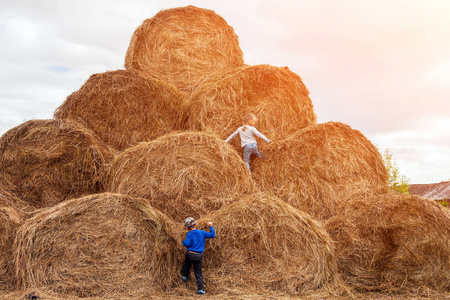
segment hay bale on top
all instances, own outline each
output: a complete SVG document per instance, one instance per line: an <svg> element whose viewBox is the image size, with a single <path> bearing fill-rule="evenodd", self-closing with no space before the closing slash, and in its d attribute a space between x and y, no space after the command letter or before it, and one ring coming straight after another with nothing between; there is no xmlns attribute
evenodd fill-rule
<svg viewBox="0 0 450 300"><path fill-rule="evenodd" d="M24 219L24 214L20 212L20 211L10 207L0 207L0 290L5 288L9 288L13 287L14 277L14 268L12 262L12 247L16 232L17 228L21 225Z"/></svg>
<svg viewBox="0 0 450 300"><path fill-rule="evenodd" d="M347 125L337 122L329 122L310 126L297 132L284 140L276 141L266 146L265 151L268 159L264 161L257 160L252 170L253 177L259 184L263 190L273 191L277 195L294 206L320 219L326 219L335 214L335 208L337 203L350 194L370 192L388 192L388 176L383 160L376 147L360 132Z"/></svg>
<svg viewBox="0 0 450 300"><path fill-rule="evenodd" d="M95 137L93 133L79 124L63 120L30 120L6 132L0 139L0 180L4 189L16 197L36 208L51 206L67 199L103 191L106 172L106 164L111 160L113 155L110 149Z"/></svg>
<svg viewBox="0 0 450 300"><path fill-rule="evenodd" d="M224 203L232 201L234 195L251 193L255 191L255 187L242 159L228 144L211 134L196 132L182 132L169 134L147 143L142 143L126 150L114 158L109 169L111 183L108 191L123 193L149 199L153 205L174 219L180 221L189 216L198 217L212 210L220 208Z"/></svg>
<svg viewBox="0 0 450 300"><path fill-rule="evenodd" d="M311 100L308 96L309 92L298 75L290 71L287 67L281 68L268 65L258 65L256 66L245 66L209 80L196 91L191 96L183 107L184 122L189 130L204 131L210 131L225 139L240 126L242 126L242 118L245 114L250 112L255 114L259 120L256 127L271 140L282 139L300 129L316 123L316 118ZM234 143L240 148L239 138Z"/></svg>
<svg viewBox="0 0 450 300"><path fill-rule="evenodd" d="M201 226L212 220L215 225L217 238L209 241L206 246L205 255L205 271L217 287L231 286L244 288L248 291L276 290L290 294L298 294L324 287L327 283L335 283L337 271L334 249L331 238L324 229L322 225L307 214L298 210L274 196L263 193L251 194L208 215L198 222Z"/></svg>
<svg viewBox="0 0 450 300"><path fill-rule="evenodd" d="M117 149L122 150L139 142L151 140L172 130L181 104L183 100L178 90L172 86L154 78L144 78L134 71L126 70L117 70L92 75L79 90L70 95L54 114L55 118L74 120L81 123L94 132L101 140Z"/></svg>
<svg viewBox="0 0 450 300"><path fill-rule="evenodd" d="M240 48L238 38L234 31L221 16L217 15L214 11L193 6L188 6L163 10L150 19L145 20L135 31L131 39L125 58L125 68L138 70L145 74L156 76L185 92L189 92L197 86L201 85L203 81L215 74L220 74L236 67L243 65L243 54Z"/></svg>
<svg viewBox="0 0 450 300"><path fill-rule="evenodd" d="M179 277L179 267L181 263L181 248L173 232L170 221L165 215L154 209L144 200L124 195L104 193L69 200L51 208L44 209L26 221L18 231L14 247L15 263L19 286L23 288L38 287L64 295L80 297L104 297L113 298L119 295L137 295L151 291L160 291L172 285Z"/></svg>
<svg viewBox="0 0 450 300"><path fill-rule="evenodd" d="M430 200L416 196L392 193L381 195L373 195L349 199L341 204L337 215L328 220L326 227L336 244L339 270L346 282L357 289L365 291L370 290L400 291L410 289L417 289L424 286L441 291L450 291L450 217L440 205Z"/></svg>

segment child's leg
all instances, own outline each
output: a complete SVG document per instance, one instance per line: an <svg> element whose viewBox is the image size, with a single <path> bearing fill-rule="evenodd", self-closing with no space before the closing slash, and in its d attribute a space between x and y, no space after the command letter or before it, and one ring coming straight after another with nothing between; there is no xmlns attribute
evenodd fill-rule
<svg viewBox="0 0 450 300"><path fill-rule="evenodd" d="M204 289L203 284L202 265L202 254L199 254L198 256L197 254L193 262L194 268L194 275L195 275L198 287L198 290L202 290Z"/></svg>
<svg viewBox="0 0 450 300"><path fill-rule="evenodd" d="M181 270L181 275L187 278L189 278L189 275L192 264L192 259L191 255L187 252L185 255L185 261L183 266Z"/></svg>
<svg viewBox="0 0 450 300"><path fill-rule="evenodd" d="M257 149L257 144L247 144L244 148L244 161L246 164L248 171L251 172L250 169L249 163L250 157L251 154L254 153L258 155L259 155Z"/></svg>

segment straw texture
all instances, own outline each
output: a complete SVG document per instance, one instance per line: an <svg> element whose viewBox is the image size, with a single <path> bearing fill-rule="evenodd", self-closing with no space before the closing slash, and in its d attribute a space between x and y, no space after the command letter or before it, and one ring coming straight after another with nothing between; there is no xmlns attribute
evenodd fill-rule
<svg viewBox="0 0 450 300"><path fill-rule="evenodd" d="M339 122L329 122L309 126L282 140L274 142L266 146L265 151L268 159L263 161L257 159L252 170L253 178L258 182L262 190L271 191L289 203L321 220L325 220L334 214L336 205L341 199L353 194L372 192L388 192L388 176L383 160L376 147L359 131Z"/></svg>
<svg viewBox="0 0 450 300"><path fill-rule="evenodd" d="M79 90L71 94L57 110L54 115L56 119L64 119L75 120L91 130L104 142L118 150L122 150L143 141L147 141L163 135L172 130L183 99L178 90L172 86L157 79L149 77L145 78L139 75L136 71L124 70L117 70L92 75Z"/></svg>
<svg viewBox="0 0 450 300"><path fill-rule="evenodd" d="M21 225L24 219L25 215L19 211L13 208L9 207L0 207L0 290L13 287L14 279L14 267L12 263L13 258L12 253L13 255L12 247L16 232L17 228Z"/></svg>
<svg viewBox="0 0 450 300"><path fill-rule="evenodd" d="M16 200L27 203L34 208L40 208L54 205L66 199L103 191L106 172L106 166L113 156L111 149L98 140L91 132L79 124L63 120L31 120L11 129L0 138L0 184L4 192L14 196L10 201ZM17 207L22 207L21 203L16 203Z"/></svg>
<svg viewBox="0 0 450 300"><path fill-rule="evenodd" d="M206 213L219 208L225 203L233 201L235 194L246 194L256 191L256 186L252 181L241 157L226 143L213 134L197 132L180 132L166 135L153 141L140 144L127 150L116 156L110 167L110 184L109 191L123 193L148 199L150 203L174 219L180 221L190 216L197 218Z"/></svg>
<svg viewBox="0 0 450 300"><path fill-rule="evenodd" d="M363 291L374 290L394 291L398 292L425 286L434 290L450 292L450 217L442 206L431 200L415 196L393 193L392 194L374 195L363 197L355 197L341 203L338 214L327 221L326 226L327 230L336 242L339 271L343 274L344 278L351 286Z"/></svg>
<svg viewBox="0 0 450 300"><path fill-rule="evenodd" d="M257 193L250 196L241 197L241 199L214 212L198 222L201 225L212 219L216 224L215 228L217 238L208 241L205 253L205 258L212 282L223 287L229 286L244 287L250 291L272 290L281 291L290 295L300 294L320 288L335 281L337 273L335 251L330 237L322 225L307 214L300 211L273 196L263 193Z"/></svg>
<svg viewBox="0 0 450 300"><path fill-rule="evenodd" d="M151 18L144 21L135 31L131 39L125 58L125 68L137 70L146 75L156 76L168 83L172 84L184 92L190 92L200 85L208 78L216 74L220 74L236 67L243 65L243 54L240 48L238 38L233 29L221 16L217 15L214 11L193 6L189 6L163 10Z"/></svg>
<svg viewBox="0 0 450 300"><path fill-rule="evenodd" d="M210 131L225 139L239 127L243 125L242 117L248 113L254 113L258 119L257 129L270 139L274 140L284 138L300 129L316 123L316 117L311 100L308 96L309 92L298 75L292 72L286 67L281 68L268 65L257 65L255 66L244 66L211 79L194 92L183 107L184 123L188 129L199 131ZM239 138L232 144L240 148Z"/></svg>
<svg viewBox="0 0 450 300"><path fill-rule="evenodd" d="M25 221L18 231L14 247L14 260L19 284L21 288L43 287L55 293L75 297L119 297L119 295L138 295L146 291L161 291L171 286L178 275L180 249L172 229L170 221L166 216L149 206L146 201L125 195L105 193L70 200L50 208L44 209Z"/></svg>

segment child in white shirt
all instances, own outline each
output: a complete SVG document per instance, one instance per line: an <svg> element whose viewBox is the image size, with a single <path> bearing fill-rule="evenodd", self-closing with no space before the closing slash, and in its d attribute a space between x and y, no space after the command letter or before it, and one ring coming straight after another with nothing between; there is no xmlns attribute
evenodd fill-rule
<svg viewBox="0 0 450 300"><path fill-rule="evenodd" d="M265 156L263 152L258 151L257 144L255 137L256 136L261 138L268 143L272 142L267 138L254 127L257 120L256 116L252 113L249 113L244 116L243 121L244 125L240 127L225 140L227 143L239 134L241 141L241 145L244 149L244 161L246 164L248 170L251 174L249 163L251 153L254 154L263 159L265 159Z"/></svg>

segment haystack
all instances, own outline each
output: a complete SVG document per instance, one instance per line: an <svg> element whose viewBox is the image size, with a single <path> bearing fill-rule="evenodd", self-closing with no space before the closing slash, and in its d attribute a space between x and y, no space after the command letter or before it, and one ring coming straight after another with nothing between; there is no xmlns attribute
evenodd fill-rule
<svg viewBox="0 0 450 300"><path fill-rule="evenodd" d="M0 209L0 290L7 288L11 288L13 286L14 278L14 268L12 262L13 259L12 254L12 247L16 232L17 228L22 224L24 218L24 214L14 208L1 206Z"/></svg>
<svg viewBox="0 0 450 300"><path fill-rule="evenodd" d="M215 286L241 288L245 288L248 292L255 291L276 291L291 294L299 294L315 290L335 281L337 273L335 251L330 237L318 221L277 198L264 193L258 193L247 196L208 215L198 222L201 227L209 221L213 222L217 237L207 242L205 253L205 271Z"/></svg>
<svg viewBox="0 0 450 300"><path fill-rule="evenodd" d="M182 101L182 97L178 90L172 86L154 78L143 78L137 72L128 70L116 70L92 75L79 90L71 94L61 106L55 111L55 118L74 120L81 123L96 133L101 140L117 149L122 150L139 142L151 140L172 130Z"/></svg>
<svg viewBox="0 0 450 300"><path fill-rule="evenodd" d="M264 161L256 160L255 165L252 169L253 178L260 184L262 190L272 191L277 195L294 206L323 220L335 214L335 205L350 194L364 193L368 191L377 192L388 192L388 176L383 160L376 147L359 131L339 122L329 122L310 126L297 132L284 140L276 141L266 146L265 151L268 159Z"/></svg>
<svg viewBox="0 0 450 300"><path fill-rule="evenodd" d="M3 135L0 140L0 183L6 192L16 197L10 199L19 199L28 203L35 208L51 206L66 199L103 191L106 172L106 165L112 158L112 151L96 138L92 132L78 124L62 120L30 120L10 130Z"/></svg>
<svg viewBox="0 0 450 300"><path fill-rule="evenodd" d="M151 291L161 291L172 285L179 276L180 254L182 254L179 244L173 233L170 221L166 216L148 205L147 201L123 195L105 193L69 200L50 208L44 209L26 221L18 231L14 247L17 280L21 288L38 287L60 294L75 297L104 297L117 299L121 295L137 295Z"/></svg>
<svg viewBox="0 0 450 300"><path fill-rule="evenodd" d="M128 149L117 155L112 162L109 170L111 183L109 191L127 194L148 199L152 205L164 212L175 220L180 221L189 216L197 218L206 213L219 208L225 203L232 202L235 194L247 194L255 191L255 187L242 159L229 145L212 134L197 132L182 132L169 134L147 143L143 143Z"/></svg>
<svg viewBox="0 0 450 300"><path fill-rule="evenodd" d="M259 65L237 68L226 74L213 78L200 87L188 100L183 108L184 122L189 129L199 131L212 131L224 139L242 125L242 117L247 113L254 113L259 119L256 125L259 131L270 139L275 140L283 138L309 125L315 124L316 118L311 100L308 95L309 93L299 76L291 71L286 67L282 68L268 65ZM240 149L240 142L238 137L233 144Z"/></svg>
<svg viewBox="0 0 450 300"><path fill-rule="evenodd" d="M138 70L147 75L157 76L167 82L174 85L183 92L189 92L204 82L208 78L216 74L220 74L236 67L243 65L243 54L240 48L238 38L234 31L223 18L211 10L190 6L163 10L150 19L145 20L135 31L132 37L125 58L125 68Z"/></svg>
<svg viewBox="0 0 450 300"><path fill-rule="evenodd" d="M354 198L341 204L337 215L327 221L326 227L336 244L339 270L345 280L352 286L362 291L373 290L397 291L427 287L440 291L450 292L450 216L445 212L443 207L433 201L417 196L398 194L385 194Z"/></svg>

